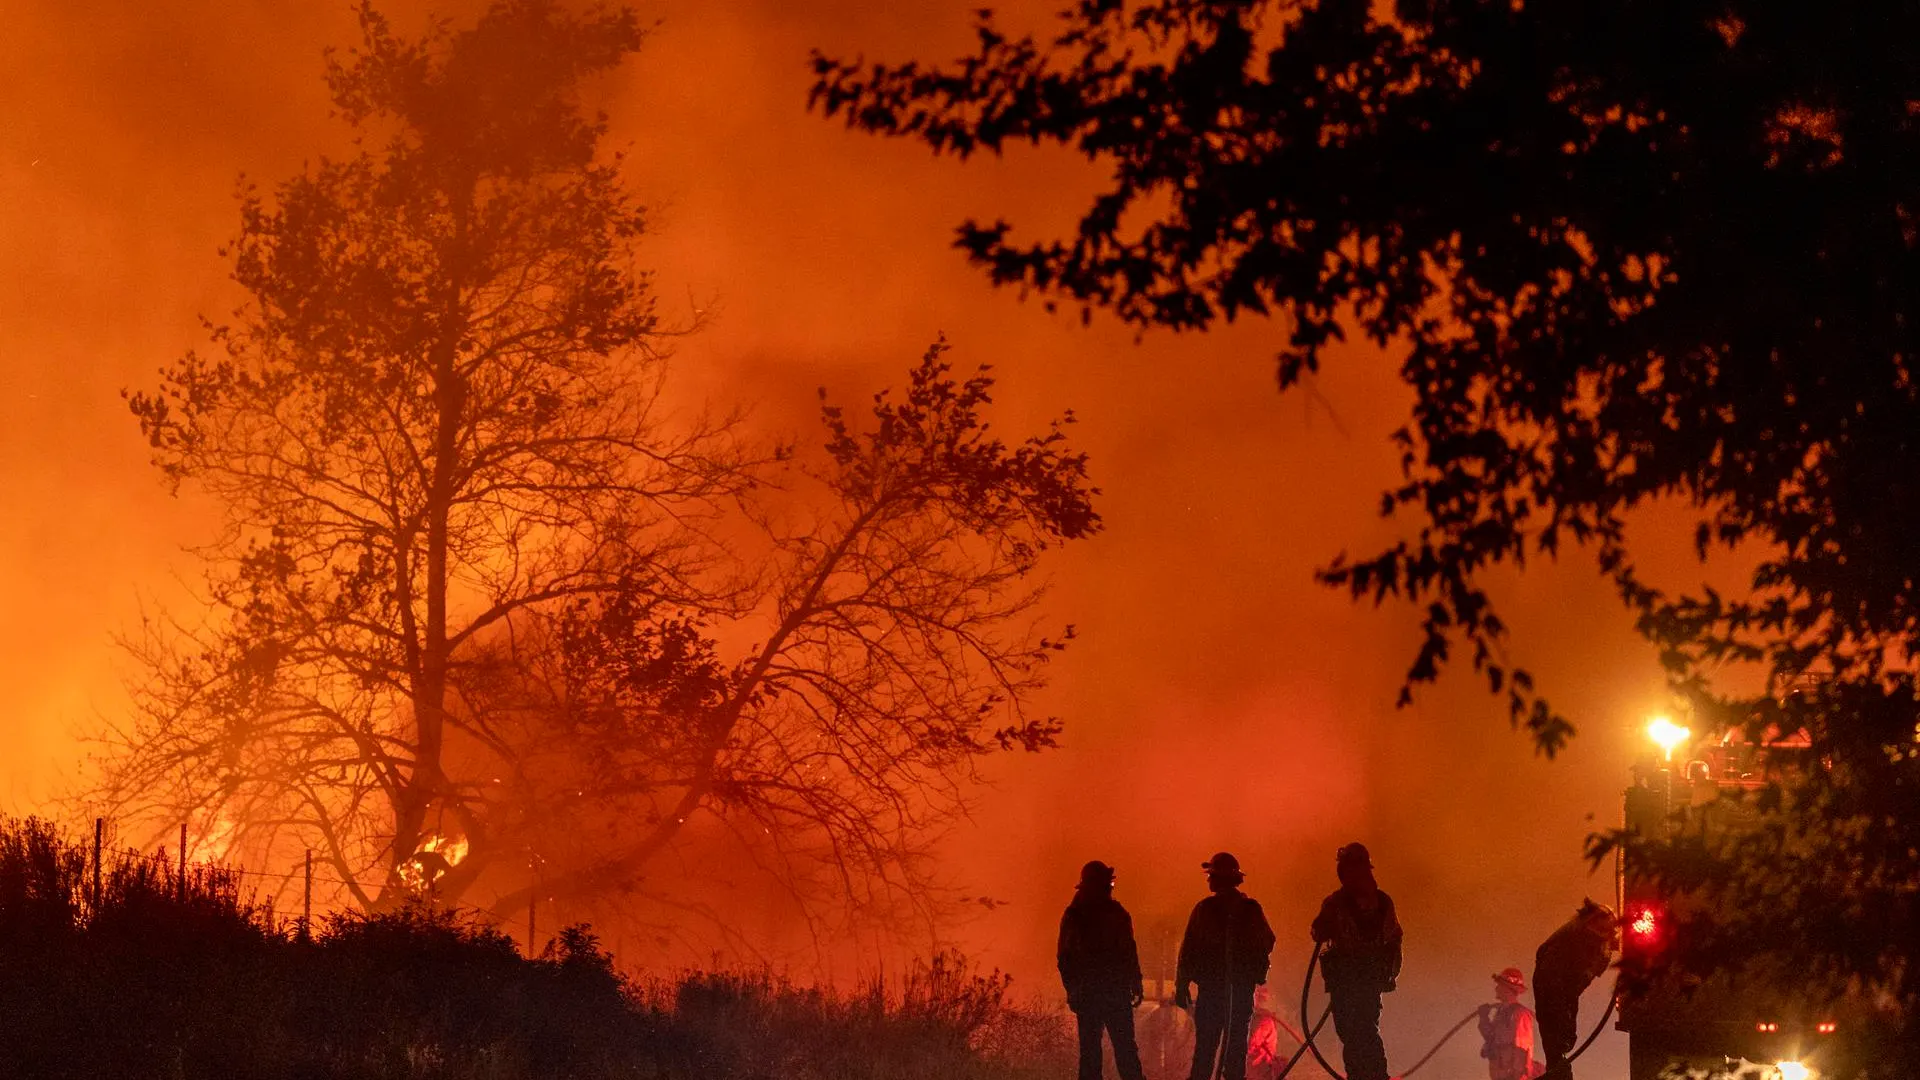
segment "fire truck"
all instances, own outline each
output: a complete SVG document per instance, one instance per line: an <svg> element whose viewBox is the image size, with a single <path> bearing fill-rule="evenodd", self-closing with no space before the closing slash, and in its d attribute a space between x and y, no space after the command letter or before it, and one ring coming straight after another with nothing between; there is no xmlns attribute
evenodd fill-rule
<svg viewBox="0 0 1920 1080"><path fill-rule="evenodd" d="M1755 1080L1855 1080L1860 1070L1850 1059L1845 997L1808 986L1791 972L1767 969L1760 959L1739 973L1695 981L1658 976L1640 987L1624 980L1617 1028L1629 1034L1630 1080L1660 1080L1664 1077ZM1641 761L1625 794L1623 821L1628 833L1654 838L1674 836L1680 829L1708 835L1757 829L1763 821L1749 799L1729 798L1757 790L1782 771L1810 766L1810 743L1803 733L1770 732L1756 742L1738 731L1705 746L1688 746L1692 733L1663 717L1650 723L1648 735L1664 752ZM1695 901L1663 895L1628 844L1619 859L1622 965L1625 972L1654 971ZM1690 749L1675 762L1675 749Z"/></svg>

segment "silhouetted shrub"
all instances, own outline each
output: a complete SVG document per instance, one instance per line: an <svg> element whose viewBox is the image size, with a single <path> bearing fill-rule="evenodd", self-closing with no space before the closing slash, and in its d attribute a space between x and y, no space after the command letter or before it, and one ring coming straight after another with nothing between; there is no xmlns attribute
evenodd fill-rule
<svg viewBox="0 0 1920 1080"><path fill-rule="evenodd" d="M1062 1016L1054 1012L1015 1006L1007 1000L1009 981L1002 973L977 974L959 954L945 953L911 971L896 994L877 982L849 995L795 984L768 973L699 972L649 988L656 999L670 1000L676 1049L675 1071L694 1076L721 1076L743 1080L881 1080L904 1077L935 1077L956 1080L1064 1076L1071 1068L1074 1054Z"/></svg>
<svg viewBox="0 0 1920 1080"><path fill-rule="evenodd" d="M623 976L587 926L566 927L537 959L524 958L511 938L472 914L416 907L326 917L309 938L244 892L231 872L132 851L104 852L96 898L89 848L65 841L45 822L0 819L0 1074L20 1077L288 1078L320 1080L617 1080L1012 1080L1065 1075L1072 1053L1059 1015L1010 1005L1006 976L977 973L952 953L914 969L894 993L876 983L850 995L796 985L767 973L699 973L636 984Z"/></svg>

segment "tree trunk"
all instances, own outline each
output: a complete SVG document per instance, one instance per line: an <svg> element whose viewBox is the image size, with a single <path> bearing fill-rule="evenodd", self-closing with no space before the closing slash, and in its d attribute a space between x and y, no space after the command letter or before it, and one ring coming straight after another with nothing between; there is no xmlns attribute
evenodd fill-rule
<svg viewBox="0 0 1920 1080"><path fill-rule="evenodd" d="M462 338L461 291L457 281L449 285L442 317L442 330L431 357L436 417L432 471L424 509L426 569L424 586L426 614L411 692L413 717L417 735L414 766L397 800L388 889L398 884L399 869L418 852L427 838L427 817L445 787L442 764L446 726L446 699L449 664L448 603L449 519L457 480L460 435L466 396L464 381L457 368L458 346Z"/></svg>

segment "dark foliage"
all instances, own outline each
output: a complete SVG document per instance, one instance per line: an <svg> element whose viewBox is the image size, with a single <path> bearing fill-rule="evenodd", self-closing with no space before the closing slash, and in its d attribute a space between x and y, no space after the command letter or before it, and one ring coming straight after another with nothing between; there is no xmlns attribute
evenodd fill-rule
<svg viewBox="0 0 1920 1080"><path fill-rule="evenodd" d="M1355 330L1397 353L1417 402L1398 438L1405 476L1383 509L1412 519L1412 535L1381 553L1335 560L1322 577L1357 597L1413 603L1427 632L1402 695L1462 653L1550 754L1573 732L1505 655L1505 628L1482 582L1487 570L1586 546L1657 645L1700 730L1806 728L1818 766L1782 775L1761 799L1772 826L1647 857L1671 881L1710 898L1679 964L1724 968L1766 942L1910 1016L1919 1000L1920 764L1914 670L1920 646L1920 393L1913 376L1920 295L1920 71L1908 54L1920 24L1914 5L1723 0L1515 3L1504 0L1306 0L1080 0L1049 41L1008 35L982 14L975 53L948 67L865 65L816 56L815 106L866 131L915 138L960 158L1020 141L1062 144L1111 169L1112 182L1064 239L1020 240L1007 222L964 224L958 244L995 279L1145 326L1200 330L1245 313L1279 315L1292 335L1278 366L1283 388L1317 370L1328 347ZM1748 590L1675 594L1646 579L1626 525L1634 510L1656 502L1691 513L1699 556L1722 544L1756 564ZM1763 694L1730 695L1709 680L1727 664L1753 664L1770 678ZM1828 690L1782 707L1785 688L1814 673Z"/></svg>
<svg viewBox="0 0 1920 1080"><path fill-rule="evenodd" d="M467 914L414 907L327 917L312 932L249 900L231 872L189 864L184 878L169 853L105 852L97 899L89 851L32 820L0 822L0 1044L6 1075L23 1077L442 1078L576 1078L941 1077L1016 1078L1059 1061L1064 1035L1056 1018L1009 1007L1003 978L975 976L948 960L926 968L896 996L877 991L847 998L760 978L698 973L675 984L631 982L585 926L567 927L536 960L522 957L511 939Z"/></svg>

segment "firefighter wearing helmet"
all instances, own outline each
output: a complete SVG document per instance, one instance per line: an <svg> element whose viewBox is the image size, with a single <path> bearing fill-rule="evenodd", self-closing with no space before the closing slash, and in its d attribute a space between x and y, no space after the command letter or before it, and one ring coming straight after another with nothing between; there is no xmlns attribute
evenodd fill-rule
<svg viewBox="0 0 1920 1080"><path fill-rule="evenodd" d="M1074 897L1061 917L1056 960L1070 1007L1077 1020L1079 1051L1079 1080L1102 1080L1102 1033L1110 1040L1120 1080L1145 1080L1135 1037L1133 1009L1143 1000L1143 979L1130 914L1112 895L1117 875L1112 867L1098 860L1084 865Z"/></svg>
<svg viewBox="0 0 1920 1080"><path fill-rule="evenodd" d="M1535 1041L1535 1016L1520 1000L1526 990L1524 974L1516 967L1508 967L1492 977L1497 1004L1481 1006L1478 1012L1478 1027L1483 1040L1481 1056L1487 1060L1490 1080L1531 1080L1538 1075L1532 1053Z"/></svg>
<svg viewBox="0 0 1920 1080"><path fill-rule="evenodd" d="M1380 1029L1382 995L1395 989L1401 968L1403 934L1391 897L1377 886L1369 851L1361 843L1351 843L1338 850L1335 867L1341 887L1326 898L1311 927L1312 940L1325 946L1321 964L1336 1031L1341 1042L1348 1080L1390 1080Z"/></svg>
<svg viewBox="0 0 1920 1080"><path fill-rule="evenodd" d="M1196 1039L1189 1080L1209 1080L1218 1051L1220 1073L1228 1080L1245 1080L1255 987L1266 981L1274 936L1259 904L1238 889L1245 879L1236 857L1223 851L1202 865L1212 894L1197 904L1189 919L1177 959L1175 1004L1183 1009L1194 1005ZM1189 996L1189 983L1199 987L1197 1006Z"/></svg>

